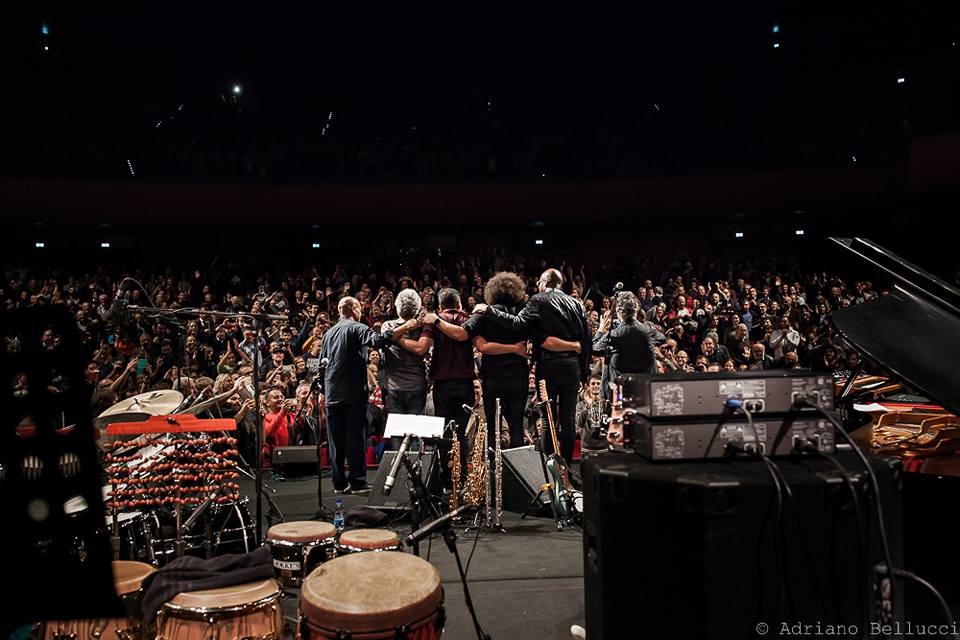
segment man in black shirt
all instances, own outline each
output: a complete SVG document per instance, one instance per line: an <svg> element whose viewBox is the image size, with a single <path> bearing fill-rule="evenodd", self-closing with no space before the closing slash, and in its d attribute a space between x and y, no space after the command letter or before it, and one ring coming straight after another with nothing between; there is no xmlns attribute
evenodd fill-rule
<svg viewBox="0 0 960 640"><path fill-rule="evenodd" d="M319 359L329 360L322 383L327 416L329 454L335 492L340 493L370 491L366 478L365 445L368 395L367 384L366 348L385 348L395 339L418 325L413 320L394 329L378 334L366 325L359 322L361 315L361 303L355 298L347 296L339 300L338 309L341 319L325 333ZM349 477L344 474L344 460L349 459L350 466Z"/></svg>
<svg viewBox="0 0 960 640"><path fill-rule="evenodd" d="M647 325L636 320L639 301L632 292L624 292L617 295L615 311L620 321L620 325L611 330L613 309L605 313L598 331L593 340L592 348L595 355L606 356L609 369L609 381L616 382L621 373L655 373L656 361L654 351L655 332Z"/></svg>
<svg viewBox="0 0 960 640"><path fill-rule="evenodd" d="M563 282L562 274L557 269L547 269L538 280L539 293L531 297L526 306L515 315L484 304L477 305L474 310L496 325L524 333L533 339L537 378L547 380L547 391L554 406L561 440L561 454L568 464L572 461L575 439L575 413L580 385L587 381L592 350L591 335L583 304L577 299L565 294L560 288ZM573 349L553 350L547 347L549 337L573 343L580 347L579 352ZM549 452L552 448L546 435L543 449Z"/></svg>
<svg viewBox="0 0 960 640"><path fill-rule="evenodd" d="M486 315L474 314L462 326L482 355L480 371L482 382L484 408L487 419L489 439L491 443L499 428L488 427L495 422L495 399L500 398L501 414L509 426L511 447L521 446L523 442L523 418L527 395L527 385L529 370L527 358L527 335L519 330L500 326L488 319ZM524 282L515 273L501 272L491 277L484 288L484 301L491 307L510 314L518 313L525 294Z"/></svg>

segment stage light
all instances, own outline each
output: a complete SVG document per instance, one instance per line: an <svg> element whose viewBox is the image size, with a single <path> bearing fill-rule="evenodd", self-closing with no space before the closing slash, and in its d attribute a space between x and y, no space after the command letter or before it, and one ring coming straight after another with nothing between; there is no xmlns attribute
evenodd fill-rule
<svg viewBox="0 0 960 640"><path fill-rule="evenodd" d="M315 249L319 249L320 247L320 243L316 242L312 243L312 248Z"/></svg>
<svg viewBox="0 0 960 640"><path fill-rule="evenodd" d="M857 161L857 157L855 155L851 155L851 161L854 163L858 162Z"/></svg>
<svg viewBox="0 0 960 640"><path fill-rule="evenodd" d="M744 238L744 233L739 231L734 234L736 239L740 239Z"/></svg>
<svg viewBox="0 0 960 640"><path fill-rule="evenodd" d="M127 163L128 169L130 172L131 176L135 177L135 172L131 160L127 159Z"/></svg>
<svg viewBox="0 0 960 640"><path fill-rule="evenodd" d="M805 234L805 230L801 229L797 229L795 232L795 235L798 236L804 236Z"/></svg>
<svg viewBox="0 0 960 640"><path fill-rule="evenodd" d="M779 49L780 47L780 43L778 42L774 42L772 46L773 46L774 49Z"/></svg>
<svg viewBox="0 0 960 640"><path fill-rule="evenodd" d="M772 27L772 33L775 34L779 33L780 29L779 24L775 23L774 23Z"/></svg>
<svg viewBox="0 0 960 640"><path fill-rule="evenodd" d="M904 84L906 80L905 77L898 77L896 81L898 85L899 84Z"/></svg>
<svg viewBox="0 0 960 640"><path fill-rule="evenodd" d="M538 246L542 246L544 243L545 242L541 239L537 239L533 242Z"/></svg>
<svg viewBox="0 0 960 640"><path fill-rule="evenodd" d="M43 36L49 35L49 29L48 24L44 22L41 26L41 32Z"/></svg>
<svg viewBox="0 0 960 640"><path fill-rule="evenodd" d="M46 46L46 44L43 48L44 51L47 52L49 51L49 46Z"/></svg>
<svg viewBox="0 0 960 640"><path fill-rule="evenodd" d="M104 249L108 249L111 247L111 243L109 242L101 242L100 245L100 247Z"/></svg>
<svg viewBox="0 0 960 640"><path fill-rule="evenodd" d="M239 84L233 86L232 90L235 95L239 95L241 92L241 88Z"/></svg>
<svg viewBox="0 0 960 640"><path fill-rule="evenodd" d="M40 249L45 248L45 243L43 242L35 242L35 248L36 248Z"/></svg>

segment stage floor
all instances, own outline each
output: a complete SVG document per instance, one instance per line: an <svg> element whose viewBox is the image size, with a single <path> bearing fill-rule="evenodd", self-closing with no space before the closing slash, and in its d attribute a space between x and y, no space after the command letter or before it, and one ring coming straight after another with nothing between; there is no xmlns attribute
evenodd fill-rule
<svg viewBox="0 0 960 640"><path fill-rule="evenodd" d="M584 623L582 536L579 530L572 527L559 532L552 518L530 517L520 521L520 514L504 511L503 523L507 533L481 531L468 573L470 590L482 628L495 640L520 637L556 640L569 640L571 625ZM431 544L421 544L421 554L439 570L445 592L447 617L444 637L467 640L476 636L473 625L463 599L463 592L454 558L438 535L433 535ZM276 481L265 472L265 481L276 492L271 494L286 521L313 519L317 510L317 479ZM476 532L464 533L462 524L457 530L459 551L465 566L474 544ZM323 480L324 504L332 510L335 500L330 479L326 476ZM367 503L367 496L344 495L344 511ZM241 483L241 491L251 497L251 513L255 508L253 482ZM390 527L402 536L410 533L410 522L401 522ZM296 610L296 600L286 602L285 610L292 616ZM367 480L373 482L374 474L371 469ZM262 512L267 513L267 504L264 500Z"/></svg>

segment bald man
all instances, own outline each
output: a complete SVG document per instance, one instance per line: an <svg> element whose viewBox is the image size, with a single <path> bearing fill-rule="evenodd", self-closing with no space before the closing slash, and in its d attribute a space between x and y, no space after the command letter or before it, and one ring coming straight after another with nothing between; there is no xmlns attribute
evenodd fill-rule
<svg viewBox="0 0 960 640"><path fill-rule="evenodd" d="M341 299L338 305L340 320L324 334L320 359L328 358L328 363L322 383L327 415L328 445L335 493L362 493L370 491L366 478L365 445L368 397L366 357L368 349L385 348L393 341L419 325L413 320L378 334L365 324L360 323L361 305L357 299L349 296ZM349 475L344 472L344 461L349 461Z"/></svg>
<svg viewBox="0 0 960 640"><path fill-rule="evenodd" d="M561 441L561 454L568 464L572 461L575 439L575 415L580 385L588 380L592 348L591 333L582 301L562 292L563 278L559 270L550 268L543 272L538 281L538 293L531 297L523 309L516 315L482 304L476 306L473 313L483 313L488 322L526 334L532 339L537 379L546 379L548 394L552 403ZM543 451L550 454L552 450L549 434L544 433Z"/></svg>

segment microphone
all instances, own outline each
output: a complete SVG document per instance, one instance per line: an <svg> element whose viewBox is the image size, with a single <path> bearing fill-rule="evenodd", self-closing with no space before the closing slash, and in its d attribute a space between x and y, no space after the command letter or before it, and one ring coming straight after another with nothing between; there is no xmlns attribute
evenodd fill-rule
<svg viewBox="0 0 960 640"><path fill-rule="evenodd" d="M118 290L105 319L108 322L112 322L122 315L124 307L126 306L126 301L124 297L125 294L122 285Z"/></svg>
<svg viewBox="0 0 960 640"><path fill-rule="evenodd" d="M462 406L463 410L467 413L473 413L474 411L474 407L464 403Z"/></svg>
<svg viewBox="0 0 960 640"><path fill-rule="evenodd" d="M396 475L399 469L401 463L409 447L413 434L407 433L404 438L400 447L398 453L392 464L384 484L383 490L384 496L389 496L396 479Z"/></svg>
<svg viewBox="0 0 960 640"><path fill-rule="evenodd" d="M424 538L435 532L443 530L452 525L454 519L458 518L473 507L469 505L463 505L453 511L449 512L441 517L436 519L407 536L404 540L405 545L412 546L419 542Z"/></svg>

